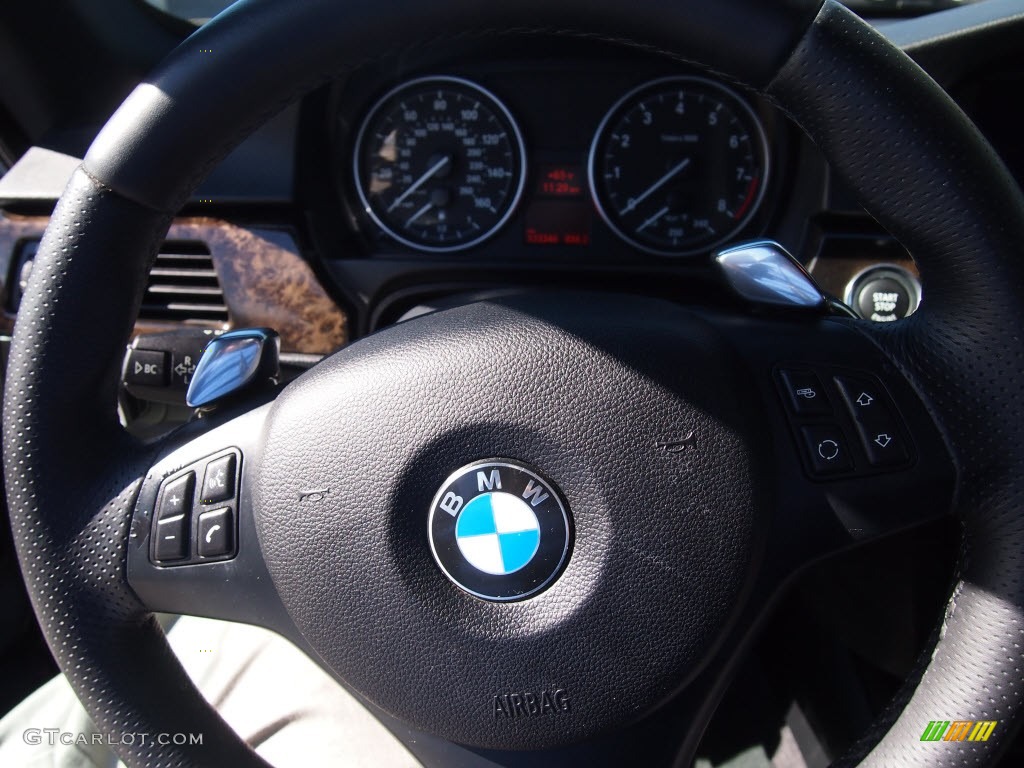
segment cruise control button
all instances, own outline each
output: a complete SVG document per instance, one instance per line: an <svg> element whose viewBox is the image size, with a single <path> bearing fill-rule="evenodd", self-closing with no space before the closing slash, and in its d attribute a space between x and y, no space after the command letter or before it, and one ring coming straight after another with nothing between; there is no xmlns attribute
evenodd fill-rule
<svg viewBox="0 0 1024 768"><path fill-rule="evenodd" d="M199 557L211 557L229 554L233 548L233 538L234 528L232 511L229 507L202 513L199 517L197 549Z"/></svg>
<svg viewBox="0 0 1024 768"><path fill-rule="evenodd" d="M796 415L827 415L833 412L827 396L817 375L810 371L796 370L782 370L780 374L787 396L788 404Z"/></svg>
<svg viewBox="0 0 1024 768"><path fill-rule="evenodd" d="M852 463L847 442L842 432L838 427L830 425L819 425L801 428L801 433L805 447L805 452L814 471L821 474L827 474L846 471L852 468Z"/></svg>
<svg viewBox="0 0 1024 768"><path fill-rule="evenodd" d="M236 463L236 456L232 454L213 460L207 465L204 476L201 499L204 504L214 503L226 500L234 496Z"/></svg>

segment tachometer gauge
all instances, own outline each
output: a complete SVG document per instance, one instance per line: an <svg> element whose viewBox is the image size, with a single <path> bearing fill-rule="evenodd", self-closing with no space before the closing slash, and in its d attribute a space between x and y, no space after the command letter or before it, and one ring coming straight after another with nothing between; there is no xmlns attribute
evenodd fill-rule
<svg viewBox="0 0 1024 768"><path fill-rule="evenodd" d="M393 239L419 250L438 252L459 250L479 244L499 229L511 215L521 195L525 177L525 151L522 137L509 111L490 92L464 79L436 76L409 81L384 96L369 113L357 136L354 165L356 189L367 214Z"/></svg>
<svg viewBox="0 0 1024 768"><path fill-rule="evenodd" d="M612 107L599 127L590 151L589 174L592 194L603 219L621 237L639 249L659 255L679 256L706 251L734 236L750 219L762 198L768 170L767 144L761 123L746 102L730 90L712 81L695 77L678 77L652 81L630 92Z"/></svg>

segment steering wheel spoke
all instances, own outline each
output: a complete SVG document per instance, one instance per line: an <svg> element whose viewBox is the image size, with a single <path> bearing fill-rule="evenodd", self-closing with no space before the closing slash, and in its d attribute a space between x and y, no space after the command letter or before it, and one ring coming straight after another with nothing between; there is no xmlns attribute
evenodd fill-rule
<svg viewBox="0 0 1024 768"><path fill-rule="evenodd" d="M784 576L817 557L949 514L952 508L955 475L948 448L916 392L887 356L864 333L864 322L833 318L795 321L730 317L719 323L740 350L751 368L750 395L759 397L772 429L762 450L770 453L777 509L768 532L768 565Z"/></svg>
<svg viewBox="0 0 1024 768"><path fill-rule="evenodd" d="M208 429L201 419L182 430L166 445L143 481L134 511L128 547L128 582L149 610L194 615L255 624L285 632L289 622L267 573L255 527L251 494L254 467L261 449L264 424L270 405L264 405Z"/></svg>

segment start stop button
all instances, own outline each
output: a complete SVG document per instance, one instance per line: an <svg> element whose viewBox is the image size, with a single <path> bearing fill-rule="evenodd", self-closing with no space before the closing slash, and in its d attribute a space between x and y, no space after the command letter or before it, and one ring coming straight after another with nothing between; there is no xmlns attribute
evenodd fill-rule
<svg viewBox="0 0 1024 768"><path fill-rule="evenodd" d="M905 269L891 265L881 265L864 271L852 280L847 289L846 301L860 317L877 322L893 322L908 316L916 310L921 301L921 288L919 280Z"/></svg>

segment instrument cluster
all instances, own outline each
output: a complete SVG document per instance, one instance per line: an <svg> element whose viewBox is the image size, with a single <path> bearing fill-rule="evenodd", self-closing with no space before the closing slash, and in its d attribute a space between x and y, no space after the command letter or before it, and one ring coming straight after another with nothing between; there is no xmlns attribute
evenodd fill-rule
<svg viewBox="0 0 1024 768"><path fill-rule="evenodd" d="M709 253L724 243L758 235L764 224L763 205L771 180L771 109L756 99L708 76L687 73L641 72L588 73L580 67L545 77L544 71L429 72L369 89L350 131L339 140L337 180L373 255L474 253L586 249L612 251L620 257L686 257Z"/></svg>

